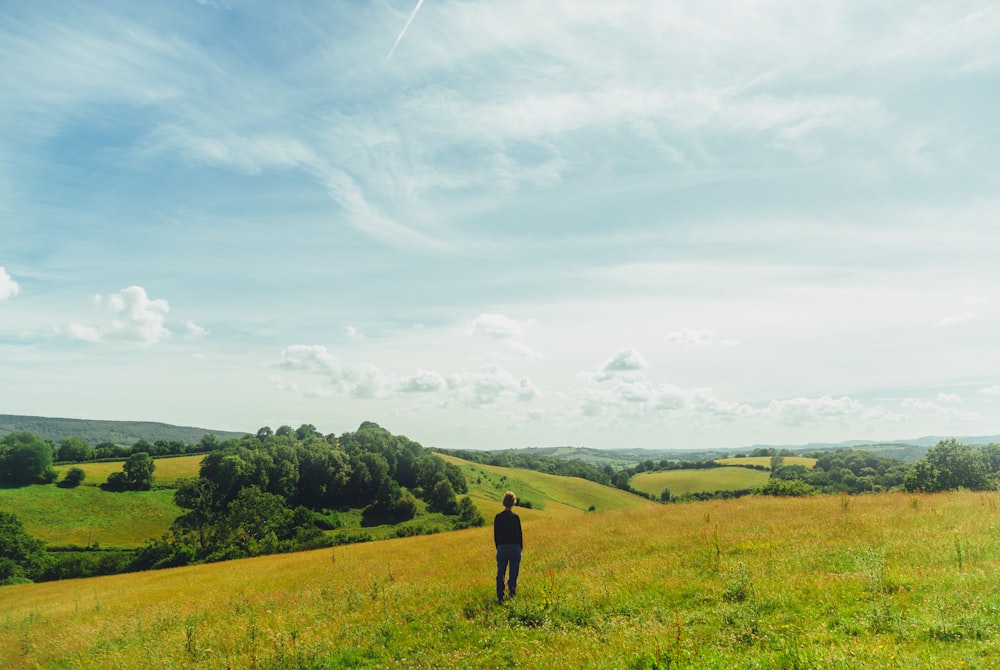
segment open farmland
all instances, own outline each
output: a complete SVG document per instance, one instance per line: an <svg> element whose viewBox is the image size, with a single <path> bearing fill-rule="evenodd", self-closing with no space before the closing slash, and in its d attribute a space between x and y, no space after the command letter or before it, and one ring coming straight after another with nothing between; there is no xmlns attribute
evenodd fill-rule
<svg viewBox="0 0 1000 670"><path fill-rule="evenodd" d="M154 479L157 484L172 484L178 479L186 477L197 477L204 454L154 459L156 468L154 472ZM115 472L122 472L124 460L102 462L59 465L53 468L61 480L70 468L78 468L84 471L86 475L84 482L87 485L97 485L106 483L108 476Z"/></svg>
<svg viewBox="0 0 1000 670"><path fill-rule="evenodd" d="M704 469L689 469L643 472L632 477L630 484L635 490L659 497L664 488L669 488L673 497L692 493L751 489L764 485L768 480L770 472L739 467L719 467Z"/></svg>
<svg viewBox="0 0 1000 670"><path fill-rule="evenodd" d="M718 459L714 462L728 466L754 466L770 468L771 464L771 457L744 457L742 458L726 458ZM801 465L809 469L814 467L817 459L809 457L787 456L782 457L784 466Z"/></svg>
<svg viewBox="0 0 1000 670"><path fill-rule="evenodd" d="M998 494L961 492L929 495L877 494L841 499L825 496L796 499L752 497L593 514L537 514L525 520L526 550L518 598L502 608L493 602L493 540L487 528L146 573L0 588L0 655L10 668L143 669L158 667L318 669L352 667L449 668L795 668L992 668L1000 654Z"/></svg>

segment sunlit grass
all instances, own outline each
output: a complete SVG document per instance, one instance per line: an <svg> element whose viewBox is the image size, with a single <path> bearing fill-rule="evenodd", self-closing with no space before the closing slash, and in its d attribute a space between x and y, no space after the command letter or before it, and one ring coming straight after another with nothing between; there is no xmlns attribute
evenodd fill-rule
<svg viewBox="0 0 1000 670"><path fill-rule="evenodd" d="M832 495L793 499L751 497L594 514L538 511L525 519L526 549L518 598L498 607L493 600L493 546L489 528L148 573L0 588L0 655L10 668L324 668L357 667L444 668L912 668L991 668L1000 654L1000 540L996 494L957 493L932 495L881 494L851 497L847 504Z"/></svg>
<svg viewBox="0 0 1000 670"><path fill-rule="evenodd" d="M752 489L763 485L769 480L770 472L738 467L717 467L719 468L654 471L639 473L631 478L630 485L636 490L659 497L664 488L669 488L672 496L678 496L692 493Z"/></svg>
<svg viewBox="0 0 1000 670"><path fill-rule="evenodd" d="M575 477L565 477L527 470L484 465L449 456L441 455L445 460L460 467L469 486L469 495L484 514L499 511L500 502L506 490L514 490L520 501L532 504L533 510L541 510L550 513L575 513L588 510L603 511L645 508L654 503L624 491ZM532 510L525 510L529 515Z"/></svg>
<svg viewBox="0 0 1000 670"><path fill-rule="evenodd" d="M155 483L160 484L171 484L184 477L197 477L204 454L154 459L156 468L153 474ZM69 469L74 467L82 469L86 476L84 481L85 485L97 485L106 483L108 476L115 472L121 472L124 464L123 460L117 461L91 463L67 464L54 467L61 480Z"/></svg>
<svg viewBox="0 0 1000 670"><path fill-rule="evenodd" d="M771 464L771 457L745 457L743 458L726 458L716 459L715 462L724 465L741 465L746 466L750 465L770 468ZM792 456L783 457L783 464L787 466L794 465L801 465L809 469L814 468L817 459L809 457Z"/></svg>
<svg viewBox="0 0 1000 670"><path fill-rule="evenodd" d="M87 546L98 544L103 547L132 547L141 545L150 539L161 537L181 511L174 503L174 490L107 492L93 486L81 486L74 488L62 488L52 485L37 485L27 487L0 490L0 509L13 511L23 523L27 532L51 545L62 546L68 545Z"/></svg>

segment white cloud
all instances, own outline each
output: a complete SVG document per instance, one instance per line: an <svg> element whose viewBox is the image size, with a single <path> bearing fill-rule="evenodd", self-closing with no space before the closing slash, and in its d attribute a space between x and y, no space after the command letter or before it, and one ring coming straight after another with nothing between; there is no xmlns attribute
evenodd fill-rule
<svg viewBox="0 0 1000 670"><path fill-rule="evenodd" d="M282 351L277 367L285 371L324 375L333 386L331 393L359 398L374 398L385 397L391 390L394 385L393 381L380 371L376 366L369 364L343 364L322 345L293 345Z"/></svg>
<svg viewBox="0 0 1000 670"><path fill-rule="evenodd" d="M437 391L445 387L447 383L443 376L431 371L419 370L417 372L401 380L399 386L399 390L405 393L428 393Z"/></svg>
<svg viewBox="0 0 1000 670"><path fill-rule="evenodd" d="M715 345L728 346L738 346L741 342L734 340L720 338L713 330L703 330L687 328L682 328L671 332L665 338L666 342L670 344L699 347L706 347Z"/></svg>
<svg viewBox="0 0 1000 670"><path fill-rule="evenodd" d="M166 315L170 308L168 302L162 299L150 300L144 288L138 286L132 286L108 296L95 295L91 300L94 304L104 309L111 320L96 326L75 323L69 324L68 331L71 337L89 342L116 341L130 342L142 346L148 346L170 337L171 333L164 325Z"/></svg>
<svg viewBox="0 0 1000 670"><path fill-rule="evenodd" d="M978 393L983 395L990 396L1000 396L1000 384L999 384L983 388L978 391Z"/></svg>
<svg viewBox="0 0 1000 670"><path fill-rule="evenodd" d="M4 266L0 266L0 302L4 302L17 295L20 291L20 286L7 272Z"/></svg>
<svg viewBox="0 0 1000 670"><path fill-rule="evenodd" d="M497 364L486 365L474 372L461 371L444 376L436 372L422 369L408 376L398 377L383 371L371 364L343 364L322 345L293 345L284 350L276 367L288 372L321 375L330 383L325 392L328 397L345 396L364 398L391 398L397 394L434 396L443 403L474 407L492 405L505 401L530 401L540 396L540 391L528 377L516 378Z"/></svg>
<svg viewBox="0 0 1000 670"><path fill-rule="evenodd" d="M477 372L460 372L448 376L447 383L450 394L461 403L468 406L482 406L491 405L503 400L529 401L538 397L541 393L529 378L518 379L498 365L492 364L484 366Z"/></svg>
<svg viewBox="0 0 1000 670"><path fill-rule="evenodd" d="M199 338L204 337L210 334L208 330L201 326L189 320L184 323L185 327L191 337Z"/></svg>
<svg viewBox="0 0 1000 670"><path fill-rule="evenodd" d="M607 380L616 373L636 371L647 368L648 364L644 357L634 348L629 347L620 350L610 357L601 367L601 379Z"/></svg>
<svg viewBox="0 0 1000 670"><path fill-rule="evenodd" d="M521 338L533 324L533 320L517 320L502 314L493 314L485 313L479 315L467 326L466 331L470 336L483 336L501 339Z"/></svg>

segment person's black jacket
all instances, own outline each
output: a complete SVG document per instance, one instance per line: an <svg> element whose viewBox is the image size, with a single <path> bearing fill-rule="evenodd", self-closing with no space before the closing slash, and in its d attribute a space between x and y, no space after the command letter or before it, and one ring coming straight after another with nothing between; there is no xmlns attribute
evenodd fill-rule
<svg viewBox="0 0 1000 670"><path fill-rule="evenodd" d="M518 515L509 510L505 510L497 514L494 521L494 538L496 546L503 545L520 545L523 551L523 542L521 524L520 519Z"/></svg>

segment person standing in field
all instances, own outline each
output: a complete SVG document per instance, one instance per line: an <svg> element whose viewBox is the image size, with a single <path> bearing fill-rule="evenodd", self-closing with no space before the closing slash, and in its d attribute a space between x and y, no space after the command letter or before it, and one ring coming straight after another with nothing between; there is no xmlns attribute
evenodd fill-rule
<svg viewBox="0 0 1000 670"><path fill-rule="evenodd" d="M508 597L514 597L516 593L521 557L523 549L523 539L520 518L512 509L516 503L516 495L508 490L504 495L502 503L505 509L496 515L494 521L494 538L496 549L497 570L496 583L498 603L502 604L505 597L505 585Z"/></svg>

